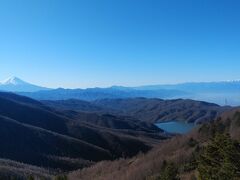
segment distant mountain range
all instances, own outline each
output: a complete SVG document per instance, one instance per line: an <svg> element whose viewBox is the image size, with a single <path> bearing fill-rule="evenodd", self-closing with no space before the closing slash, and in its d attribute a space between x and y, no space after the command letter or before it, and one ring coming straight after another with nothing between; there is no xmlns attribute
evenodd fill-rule
<svg viewBox="0 0 240 180"><path fill-rule="evenodd" d="M133 87L114 86L107 88L99 88L77 89L62 89L64 88L52 89L42 87L28 83L16 77L12 77L0 83L0 90L5 91L17 92L19 94L33 98L39 100L59 100L76 99L88 101L93 101L103 99L135 98L138 97L152 98L171 99L177 99L177 98L198 100L210 102L215 103L222 105L229 105L236 106L240 105L240 81L233 81L211 82L187 83L168 85L156 85Z"/></svg>
<svg viewBox="0 0 240 180"><path fill-rule="evenodd" d="M240 80L236 80L234 81L230 81L208 82L199 82L185 83L169 85L156 85L148 86L134 87L134 89L139 90L156 90L156 91L160 89L163 90L171 90L173 89L188 93L188 95L184 97L178 97L181 98L189 98L189 99L205 101L215 103L222 105L228 105L239 106L240 104Z"/></svg>
<svg viewBox="0 0 240 180"><path fill-rule="evenodd" d="M137 90L129 88L125 90L109 87L111 88L100 88L78 89L64 89L60 88L58 89L45 91L31 92L25 92L19 93L19 94L33 98L39 100L61 100L74 99L78 99L88 101L93 101L103 99L110 99L129 98L140 97L153 98L172 99L180 97L187 97L189 94L182 91L176 90Z"/></svg>

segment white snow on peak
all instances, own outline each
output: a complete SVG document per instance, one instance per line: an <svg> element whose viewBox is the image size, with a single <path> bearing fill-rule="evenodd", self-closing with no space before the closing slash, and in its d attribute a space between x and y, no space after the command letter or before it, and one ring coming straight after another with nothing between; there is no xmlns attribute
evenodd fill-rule
<svg viewBox="0 0 240 180"><path fill-rule="evenodd" d="M240 82L240 79L235 79L237 80L227 80L224 82L228 82L235 83Z"/></svg>
<svg viewBox="0 0 240 180"><path fill-rule="evenodd" d="M27 83L20 79L14 76L10 77L1 82L0 83L2 85L20 85L27 84Z"/></svg>
<svg viewBox="0 0 240 180"><path fill-rule="evenodd" d="M19 78L14 76L9 78L8 78L0 83L0 91L15 92L34 92L42 90L47 90L48 88L43 87L32 84L22 80Z"/></svg>

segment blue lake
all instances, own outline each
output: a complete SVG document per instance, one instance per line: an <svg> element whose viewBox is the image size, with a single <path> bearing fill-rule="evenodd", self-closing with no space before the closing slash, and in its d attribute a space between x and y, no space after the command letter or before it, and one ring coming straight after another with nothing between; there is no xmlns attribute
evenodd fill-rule
<svg viewBox="0 0 240 180"><path fill-rule="evenodd" d="M175 133L184 134L191 131L195 126L196 125L192 123L188 123L176 121L167 121L169 122L156 123L155 125L167 132L171 133Z"/></svg>

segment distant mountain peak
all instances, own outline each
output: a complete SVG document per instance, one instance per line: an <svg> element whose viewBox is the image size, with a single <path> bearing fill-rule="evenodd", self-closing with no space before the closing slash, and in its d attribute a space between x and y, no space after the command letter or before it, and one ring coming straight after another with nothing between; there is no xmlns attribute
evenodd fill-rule
<svg viewBox="0 0 240 180"><path fill-rule="evenodd" d="M38 86L27 82L17 77L13 76L10 77L0 82L0 91L4 91L17 92L33 92L43 90L50 90L47 88Z"/></svg>
<svg viewBox="0 0 240 180"><path fill-rule="evenodd" d="M17 77L13 76L10 77L1 82L1 85L11 85L9 84L14 85L19 85L28 84L28 83L24 81Z"/></svg>

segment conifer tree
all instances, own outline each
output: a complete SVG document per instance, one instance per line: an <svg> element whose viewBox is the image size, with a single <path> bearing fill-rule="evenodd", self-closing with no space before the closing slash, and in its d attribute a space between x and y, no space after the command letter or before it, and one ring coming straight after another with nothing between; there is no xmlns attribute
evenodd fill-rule
<svg viewBox="0 0 240 180"><path fill-rule="evenodd" d="M232 140L229 135L217 134L209 144L204 148L202 153L200 155L198 162L198 168L200 179L205 180L232 180L238 178L240 178L240 147L238 142Z"/></svg>

